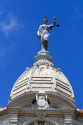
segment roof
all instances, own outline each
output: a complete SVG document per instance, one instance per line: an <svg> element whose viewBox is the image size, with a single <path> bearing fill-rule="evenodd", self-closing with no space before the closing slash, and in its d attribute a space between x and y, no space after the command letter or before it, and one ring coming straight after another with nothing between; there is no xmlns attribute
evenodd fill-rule
<svg viewBox="0 0 83 125"><path fill-rule="evenodd" d="M78 110L79 113L83 114L83 110Z"/></svg>
<svg viewBox="0 0 83 125"><path fill-rule="evenodd" d="M56 92L56 91L63 96L65 95L65 96L69 98L74 99L73 89L72 88L68 80L64 74L63 74L59 68L55 68L51 61L51 56L46 52L40 52L36 57L36 61L31 68L27 68L17 80L14 85L12 89L10 97L11 97L11 100L17 97L18 97L24 93L31 91L37 91L39 93L44 93L49 91L50 92Z"/></svg>

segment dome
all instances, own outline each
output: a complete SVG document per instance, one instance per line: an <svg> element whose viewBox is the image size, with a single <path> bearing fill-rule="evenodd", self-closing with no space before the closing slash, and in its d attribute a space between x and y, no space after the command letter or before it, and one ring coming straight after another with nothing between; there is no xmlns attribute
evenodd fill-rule
<svg viewBox="0 0 83 125"><path fill-rule="evenodd" d="M12 89L10 97L11 97L11 101L12 100L20 96L25 93L33 92L42 93L51 93L51 92L56 94L56 93L61 96L65 97L65 98L73 100L74 98L74 94L71 86L68 80L64 74L63 74L59 68L54 67L54 65L52 63L52 58L48 53L44 52L45 53L40 52L36 57L36 61L31 68L26 68L26 69L22 74L17 80L14 85Z"/></svg>

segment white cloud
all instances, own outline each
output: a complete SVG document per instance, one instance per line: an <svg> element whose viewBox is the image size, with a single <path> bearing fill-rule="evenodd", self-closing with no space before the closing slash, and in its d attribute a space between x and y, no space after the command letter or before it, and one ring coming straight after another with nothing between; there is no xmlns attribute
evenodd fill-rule
<svg viewBox="0 0 83 125"><path fill-rule="evenodd" d="M16 46L16 43L11 41L12 42L10 42L6 44L2 47L0 47L0 68L5 66L9 59L11 55L11 54L14 50Z"/></svg>
<svg viewBox="0 0 83 125"><path fill-rule="evenodd" d="M0 66L3 66L1 67L5 66L8 61L9 57L10 57L12 52L14 51L16 46L17 46L17 42L13 41L10 41L10 40L9 36L13 34L11 33L15 33L20 32L20 29L24 27L23 26L17 17L12 14L5 15L1 10L0 13L0 33L1 31L4 35L4 36L8 38L7 40L6 38L7 43L6 41L4 45L4 42L2 46L0 46Z"/></svg>
<svg viewBox="0 0 83 125"><path fill-rule="evenodd" d="M7 36L10 35L10 34L15 32L19 30L21 28L23 28L22 24L21 24L19 20L18 22L18 20L15 16L11 15L8 15L7 18L6 18L2 21L0 21L0 31L4 33L6 37Z"/></svg>

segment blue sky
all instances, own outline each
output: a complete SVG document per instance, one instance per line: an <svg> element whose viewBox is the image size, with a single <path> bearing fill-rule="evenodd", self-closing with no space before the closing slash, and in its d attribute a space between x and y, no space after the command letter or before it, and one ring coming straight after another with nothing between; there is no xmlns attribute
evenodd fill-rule
<svg viewBox="0 0 83 125"><path fill-rule="evenodd" d="M50 53L53 57L53 62L57 68L58 67L59 67L69 80L72 86L74 91L77 108L82 109L83 109L83 0L77 1L79 0L0 0L0 107L2 107L6 106L9 98L10 93L14 83L21 74L25 69L27 67L31 67L33 63L35 60L34 58L37 53L40 49L40 45L36 34L38 28L42 21L41 21L44 16L48 16L49 20L49 23L51 23L54 16L57 18L57 22L61 25L60 27L52 30L51 33L49 41L49 51Z"/></svg>

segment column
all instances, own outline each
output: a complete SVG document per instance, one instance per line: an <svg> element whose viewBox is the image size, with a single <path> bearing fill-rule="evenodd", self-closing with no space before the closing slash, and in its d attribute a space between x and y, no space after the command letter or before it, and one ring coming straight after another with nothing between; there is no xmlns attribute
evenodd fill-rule
<svg viewBox="0 0 83 125"><path fill-rule="evenodd" d="M11 125L18 125L18 115L16 114L12 114L10 120Z"/></svg>
<svg viewBox="0 0 83 125"><path fill-rule="evenodd" d="M73 125L72 122L72 115L65 115L64 121L64 125Z"/></svg>

